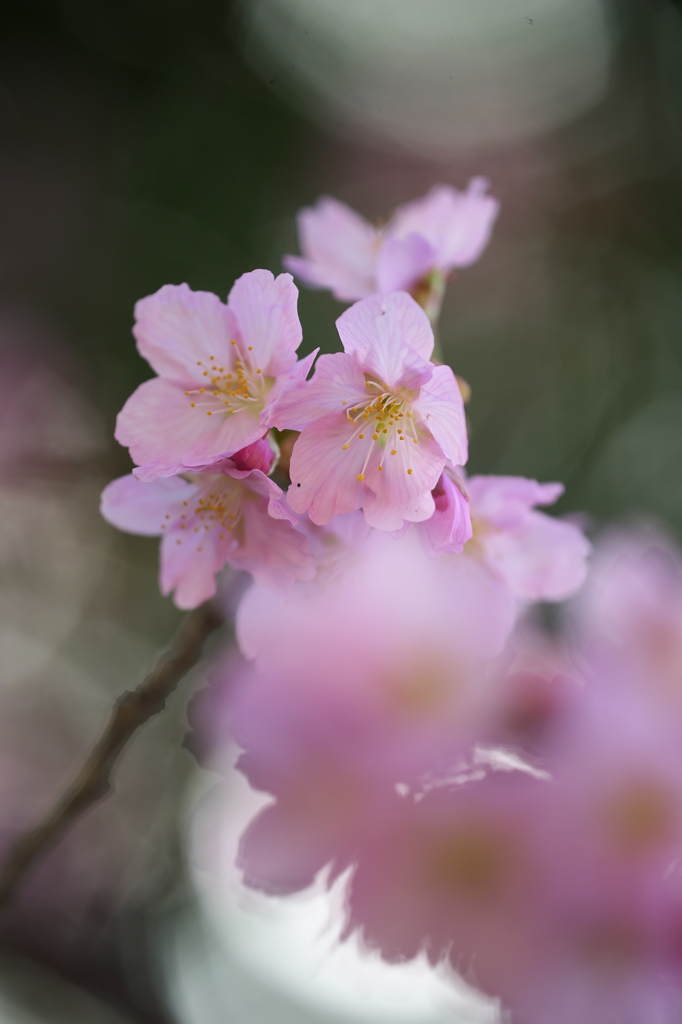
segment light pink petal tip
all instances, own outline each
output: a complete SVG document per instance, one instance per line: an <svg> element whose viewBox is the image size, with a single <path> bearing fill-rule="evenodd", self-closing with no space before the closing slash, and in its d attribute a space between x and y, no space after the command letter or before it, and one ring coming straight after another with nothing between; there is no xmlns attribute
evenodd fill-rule
<svg viewBox="0 0 682 1024"><path fill-rule="evenodd" d="M437 185L425 196L398 208L388 229L389 237L405 238L413 233L421 235L431 243L435 252L432 266L447 273L454 269L467 267L479 259L490 238L495 220L499 211L499 201L487 194L488 182L482 178L473 178L465 191L461 192L449 185Z"/></svg>
<svg viewBox="0 0 682 1024"><path fill-rule="evenodd" d="M468 487L477 515L501 527L511 525L536 505L551 505L563 494L564 486L560 483L540 483L533 479L520 477L479 475L471 478L468 482Z"/></svg>
<svg viewBox="0 0 682 1024"><path fill-rule="evenodd" d="M228 298L228 307L233 312L239 331L239 339L247 351L253 351L253 356L266 376L276 377L290 369L295 364L295 353L302 340L302 330L297 311L298 291L290 274L280 274L276 279L270 271L259 269L242 275L233 285Z"/></svg>
<svg viewBox="0 0 682 1024"><path fill-rule="evenodd" d="M311 287L329 288L337 299L350 302L364 297L375 291L375 272L379 235L373 227L345 204L328 197L321 197L315 206L304 208L298 215L298 231L302 257L288 256L283 259L285 267Z"/></svg>
<svg viewBox="0 0 682 1024"><path fill-rule="evenodd" d="M168 509L185 499L188 493L193 493L195 487L179 477L164 479L146 485L130 474L112 481L102 492L100 508L101 514L109 523L126 532L149 536L160 536Z"/></svg>
<svg viewBox="0 0 682 1024"><path fill-rule="evenodd" d="M428 361L433 351L434 341L433 331L427 316L415 300L405 292L396 292L387 296L374 296L357 303L344 312L337 320L337 327L345 352L355 358L365 372L375 375L390 388L399 385L412 389L418 387L431 377L432 369Z"/></svg>
<svg viewBox="0 0 682 1024"><path fill-rule="evenodd" d="M422 386L420 393L414 404L414 410L439 445L449 463L454 466L464 466L468 459L468 438L464 405L460 388L453 372L449 366L439 365L434 368L431 379Z"/></svg>
<svg viewBox="0 0 682 1024"><path fill-rule="evenodd" d="M495 566L512 590L525 600L534 601L544 600L557 601L567 598L581 587L587 575L587 560L592 546L580 529L572 523L537 512L532 512L512 531L502 531L489 540L489 550Z"/></svg>
<svg viewBox="0 0 682 1024"><path fill-rule="evenodd" d="M135 307L135 323L133 330L139 351L158 375L183 385L195 379L197 361L208 362L211 355L217 358L228 358L229 346L234 330L234 320L226 305L212 293L191 290L185 283L179 286L167 285L154 294L138 301Z"/></svg>

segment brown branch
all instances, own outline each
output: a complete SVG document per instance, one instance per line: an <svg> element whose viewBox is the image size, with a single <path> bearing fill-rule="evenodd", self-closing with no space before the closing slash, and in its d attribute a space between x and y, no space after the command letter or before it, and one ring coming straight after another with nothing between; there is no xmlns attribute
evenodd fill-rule
<svg viewBox="0 0 682 1024"><path fill-rule="evenodd" d="M163 710L167 700L181 679L199 661L205 640L223 623L220 614L212 604L207 603L187 617L171 646L159 659L154 667L135 690L124 692L116 701L107 726L72 784L42 822L19 838L10 850L0 873L0 908L7 903L23 878L37 860L59 841L68 829L113 789L112 774L124 749L135 733L151 718Z"/></svg>

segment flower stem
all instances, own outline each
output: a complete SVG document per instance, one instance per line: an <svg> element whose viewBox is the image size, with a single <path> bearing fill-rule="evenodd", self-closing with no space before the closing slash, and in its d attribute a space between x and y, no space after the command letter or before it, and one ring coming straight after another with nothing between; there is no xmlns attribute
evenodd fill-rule
<svg viewBox="0 0 682 1024"><path fill-rule="evenodd" d="M33 865L53 847L74 824L113 790L112 776L122 753L134 734L151 718L161 712L181 679L199 661L206 640L224 621L214 604L207 603L188 615L171 645L144 679L134 690L124 692L116 701L105 729L71 785L41 823L18 838L10 849L0 872L0 907L5 906Z"/></svg>

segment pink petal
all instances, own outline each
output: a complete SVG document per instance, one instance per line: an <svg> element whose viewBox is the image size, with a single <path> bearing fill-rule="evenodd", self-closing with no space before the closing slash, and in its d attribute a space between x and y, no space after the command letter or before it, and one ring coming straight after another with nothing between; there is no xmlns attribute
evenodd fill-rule
<svg viewBox="0 0 682 1024"><path fill-rule="evenodd" d="M107 521L118 528L127 532L149 536L161 536L163 523L170 510L196 491L196 487L177 476L145 484L130 474L112 481L104 490L101 497L100 512Z"/></svg>
<svg viewBox="0 0 682 1024"><path fill-rule="evenodd" d="M321 418L304 428L293 448L290 469L292 483L287 493L288 503L294 512L301 513L307 512L312 522L318 525L329 523L335 515L350 512L362 507L366 489L356 478L361 473L367 449L363 443L352 444L347 450L343 449L354 429L343 415L331 414Z"/></svg>
<svg viewBox="0 0 682 1024"><path fill-rule="evenodd" d="M572 594L582 585L587 573L587 559L591 546L580 529L571 523L554 518L538 512L531 512L512 530L499 530L484 537L483 542L487 557L514 593L526 600L561 600Z"/></svg>
<svg viewBox="0 0 682 1024"><path fill-rule="evenodd" d="M475 516L501 528L513 526L535 505L546 505L554 503L565 490L562 483L539 483L535 480L521 477L495 476L477 476L471 478L467 483Z"/></svg>
<svg viewBox="0 0 682 1024"><path fill-rule="evenodd" d="M420 439L418 445L409 439L392 449L378 445L369 437L362 439L358 437L344 450L355 428L345 419L333 414L315 421L301 433L294 446L291 463L292 484L287 495L289 506L297 513L307 512L312 522L321 525L329 523L334 515L342 515L362 507L369 525L390 532L398 531L405 521L419 521L430 518L435 507L431 492L441 474L445 459L439 447L428 435Z"/></svg>
<svg viewBox="0 0 682 1024"><path fill-rule="evenodd" d="M136 321L133 330L139 352L159 375L187 386L201 377L197 372L197 360L207 364L211 355L218 359L231 360L230 341L234 334L234 318L223 302L209 292L193 292L185 283L179 286L166 285L154 294L137 302L135 308Z"/></svg>
<svg viewBox="0 0 682 1024"><path fill-rule="evenodd" d="M155 479L159 477L172 475L182 470L182 457L185 451L193 447L206 430L203 419L190 407L190 401L180 386L163 378L154 378L141 384L127 401L117 418L115 436L119 443L129 448L132 460L140 466L150 465L149 472L142 475L142 479Z"/></svg>
<svg viewBox="0 0 682 1024"><path fill-rule="evenodd" d="M446 185L435 186L426 196L398 208L387 232L390 237L403 238L413 233L421 235L431 243L436 251L435 266L447 272L457 267L467 267L478 259L489 240L495 220L499 211L499 201L485 194L488 186L484 178L473 178L464 193Z"/></svg>
<svg viewBox="0 0 682 1024"><path fill-rule="evenodd" d="M439 446L430 437L422 437L416 445L409 437L404 443L397 443L397 448L386 451L383 463L383 471L377 470L381 458L372 459L365 474L366 496L363 503L365 517L369 525L377 529L392 532L399 530L405 521L418 522L430 519L436 509L432 492L443 470L444 458ZM391 450L397 451L395 457L390 454Z"/></svg>
<svg viewBox="0 0 682 1024"><path fill-rule="evenodd" d="M344 312L337 320L337 327L346 353L355 357L365 372L375 375L389 387L403 386L412 389L418 387L431 377L431 368L428 363L434 344L433 332L427 316L418 304L406 292L397 292L385 297L373 296L357 303Z"/></svg>
<svg viewBox="0 0 682 1024"><path fill-rule="evenodd" d="M450 367L445 365L435 366L431 379L422 386L418 397L413 404L413 408L422 422L437 442L446 458L454 466L465 466L468 456L468 441L463 399L455 377Z"/></svg>
<svg viewBox="0 0 682 1024"><path fill-rule="evenodd" d="M427 195L398 206L387 230L387 235L392 238L405 238L412 234L420 235L432 243L437 249L440 256L444 234L451 227L453 211L461 194L450 186L440 185L432 188Z"/></svg>
<svg viewBox="0 0 682 1024"><path fill-rule="evenodd" d="M280 397L271 415L272 422L279 429L301 430L314 420L335 411L342 412L367 397L367 392L364 375L356 360L345 353L324 354L318 358L312 381L303 382Z"/></svg>
<svg viewBox="0 0 682 1024"><path fill-rule="evenodd" d="M216 529L205 533L182 535L176 530L164 535L161 546L160 589L165 596L174 591L174 602L179 609L187 610L197 607L216 594L216 574L225 566L231 540L219 540Z"/></svg>
<svg viewBox="0 0 682 1024"><path fill-rule="evenodd" d="M244 481L246 487L267 500L267 511L269 516L278 520L284 520L296 528L300 526L300 518L293 513L287 504L282 490L271 478L257 470L245 474L229 471L229 475Z"/></svg>
<svg viewBox="0 0 682 1024"><path fill-rule="evenodd" d="M249 824L241 838L237 858L237 865L243 871L245 883L250 887L273 894L282 895L299 891L312 884L317 873L331 860L335 850L330 841L324 842L327 836L320 836L320 830L312 815L294 814L288 805L279 802L262 810Z"/></svg>
<svg viewBox="0 0 682 1024"><path fill-rule="evenodd" d="M134 473L140 479L148 481L181 472L188 468L201 467L244 448L262 435L263 429L259 418L245 411L231 416L218 412L210 417L199 407L191 408L191 397L186 396L182 387L163 378L155 378L144 383L134 392L118 415L115 436L119 443L129 447L132 459L140 468Z"/></svg>
<svg viewBox="0 0 682 1024"><path fill-rule="evenodd" d="M237 322L239 334L238 340L242 342L242 358L251 360L254 366L260 367L264 375L274 377L290 369L295 363L295 352L303 337L297 310L298 290L289 274L282 274L275 278L270 271L259 269L242 275L233 285L228 298L228 305Z"/></svg>
<svg viewBox="0 0 682 1024"><path fill-rule="evenodd" d="M470 181L465 193L457 193L453 190L455 198L451 218L446 230L441 253L441 265L444 270L448 271L454 268L464 268L476 262L489 242L494 224L499 212L500 205L498 200L486 194L488 183L484 178L475 178Z"/></svg>
<svg viewBox="0 0 682 1024"><path fill-rule="evenodd" d="M235 566L250 572L258 584L278 589L287 589L295 579L308 580L313 578L316 572L314 559L309 552L306 538L285 519L272 517L265 502L246 502L243 509L242 538L239 545L230 553L230 562Z"/></svg>
<svg viewBox="0 0 682 1024"><path fill-rule="evenodd" d="M278 420L278 411L280 407L280 402L291 392L298 391L305 382L319 351L318 347L307 356L297 361L295 365L287 372L279 376L270 392L267 405L261 414L261 422L268 427L275 425ZM288 429L284 427L280 429Z"/></svg>
<svg viewBox="0 0 682 1024"><path fill-rule="evenodd" d="M289 256L284 258L284 266L312 287L329 288L338 300L351 301L370 295L376 290L375 271L379 234L372 226L346 205L328 197L321 197L315 207L301 209L297 219L300 244L304 258Z"/></svg>
<svg viewBox="0 0 682 1024"><path fill-rule="evenodd" d="M433 552L460 553L473 533L468 499L464 495L461 490L445 471L433 492L436 508L432 517L423 523L423 531L428 545Z"/></svg>
<svg viewBox="0 0 682 1024"><path fill-rule="evenodd" d="M380 248L377 271L378 290L383 294L398 291L411 291L415 285L435 264L435 252L431 243L421 235L411 234L404 238L387 238Z"/></svg>

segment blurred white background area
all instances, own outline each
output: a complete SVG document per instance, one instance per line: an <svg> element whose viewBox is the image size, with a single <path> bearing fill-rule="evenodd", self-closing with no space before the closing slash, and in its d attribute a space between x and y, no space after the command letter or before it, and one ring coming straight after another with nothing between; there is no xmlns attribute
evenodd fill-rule
<svg viewBox="0 0 682 1024"><path fill-rule="evenodd" d="M397 144L433 158L493 144L510 144L546 133L599 102L608 88L614 35L604 0L344 0L250 0L238 9L247 55L274 88L329 129L336 127L350 134L360 133L369 144Z"/></svg>
<svg viewBox="0 0 682 1024"><path fill-rule="evenodd" d="M269 799L251 789L235 770L228 770L226 782L216 783L208 773L197 787L189 812L193 837L193 878L198 904L179 920L163 942L163 961L173 1009L182 1024L304 1024L497 1024L497 1006L441 970L432 968L423 957L409 963L389 964L363 946L355 936L339 944L346 879L343 875L328 889L322 876L307 892L278 899L244 887L234 863L239 839L249 821Z"/></svg>

